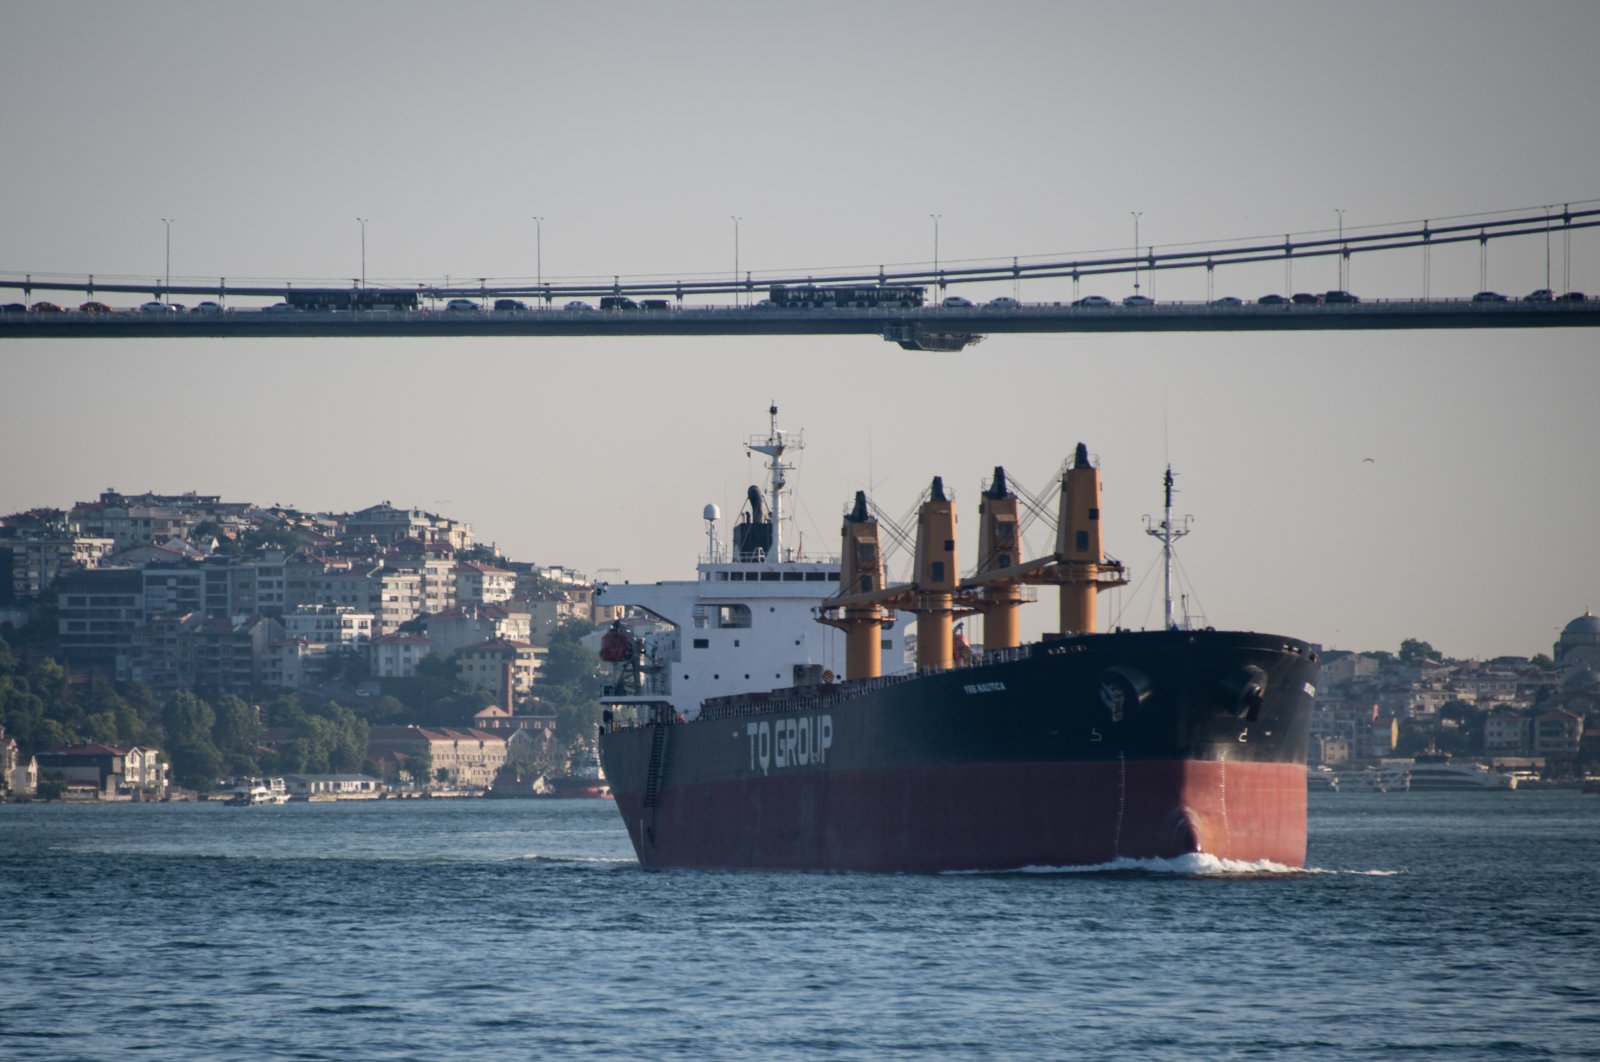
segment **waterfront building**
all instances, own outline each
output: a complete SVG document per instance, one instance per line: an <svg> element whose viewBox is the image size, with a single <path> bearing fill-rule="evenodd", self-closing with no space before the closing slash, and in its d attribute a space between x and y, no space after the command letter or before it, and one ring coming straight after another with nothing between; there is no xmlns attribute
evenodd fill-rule
<svg viewBox="0 0 1600 1062"><path fill-rule="evenodd" d="M405 770L406 760L426 747L431 758L435 780L442 780L450 785L469 788L487 788L505 762L507 753L505 737L482 730L446 727L422 727L413 726L373 726L368 731L368 758L390 770Z"/></svg>
<svg viewBox="0 0 1600 1062"><path fill-rule="evenodd" d="M167 787L167 767L156 749L143 747L124 749L95 742L55 747L36 756L39 781L65 784L68 792L104 799L142 795L157 798L165 795Z"/></svg>
<svg viewBox="0 0 1600 1062"><path fill-rule="evenodd" d="M1574 713L1560 709L1552 709L1535 715L1531 722L1531 753L1536 756L1553 757L1570 757L1576 755L1583 733L1583 719Z"/></svg>
<svg viewBox="0 0 1600 1062"><path fill-rule="evenodd" d="M382 780L365 774L300 774L283 776L285 785L291 800L336 799L376 799L382 787Z"/></svg>

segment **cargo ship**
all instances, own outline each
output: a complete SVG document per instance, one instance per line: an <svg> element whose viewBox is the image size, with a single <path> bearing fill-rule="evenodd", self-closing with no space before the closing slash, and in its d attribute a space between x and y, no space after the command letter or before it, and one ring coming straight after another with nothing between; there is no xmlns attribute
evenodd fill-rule
<svg viewBox="0 0 1600 1062"><path fill-rule="evenodd" d="M782 545L783 449L774 406L767 442L747 445L771 457L767 504L757 487L725 557L712 530L695 582L607 588L600 603L632 605L656 617L654 634L616 623L601 648L616 668L597 740L604 769L639 861L645 868L722 868L886 872L994 871L1091 865L1202 854L1240 863L1303 867L1306 844L1306 750L1318 657L1311 644L1273 634L1188 628L1172 616L1170 589L1161 630L1096 632L1098 594L1128 580L1101 544L1099 472L1082 443L1062 471L1054 552L1028 562L1020 558L1022 509L999 467L980 500L978 561L965 578L957 571L956 510L935 477L918 512L912 581L886 585L876 519L863 492L843 519L840 556L802 560ZM1059 590L1059 630L1030 645L1020 642L1018 613L1042 586ZM982 647L967 646L956 628L971 616L983 619ZM901 613L915 618L915 663L907 664ZM1172 528L1170 471L1162 553L1170 568Z"/></svg>

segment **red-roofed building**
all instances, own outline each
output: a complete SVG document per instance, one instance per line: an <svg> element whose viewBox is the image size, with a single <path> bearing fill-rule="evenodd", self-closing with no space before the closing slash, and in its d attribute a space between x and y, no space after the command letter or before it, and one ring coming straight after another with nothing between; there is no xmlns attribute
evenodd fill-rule
<svg viewBox="0 0 1600 1062"><path fill-rule="evenodd" d="M472 788L488 788L506 760L506 743L503 737L477 729L409 726L372 726L368 735L368 757L381 766L388 777L410 757L426 747L430 755L435 780L441 779L450 785Z"/></svg>

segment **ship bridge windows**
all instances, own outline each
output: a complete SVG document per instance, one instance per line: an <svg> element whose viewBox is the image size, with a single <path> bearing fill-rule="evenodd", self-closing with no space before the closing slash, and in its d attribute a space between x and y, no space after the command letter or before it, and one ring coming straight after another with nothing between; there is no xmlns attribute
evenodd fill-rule
<svg viewBox="0 0 1600 1062"><path fill-rule="evenodd" d="M803 581L805 573L794 571L787 571L782 574L783 581Z"/></svg>
<svg viewBox="0 0 1600 1062"><path fill-rule="evenodd" d="M718 606L717 611L717 627L725 629L730 628L748 628L752 626L752 614L749 606L742 604L730 604Z"/></svg>
<svg viewBox="0 0 1600 1062"><path fill-rule="evenodd" d="M765 571L760 574L760 580L764 582L767 581L780 581L780 577L781 573L774 571Z"/></svg>

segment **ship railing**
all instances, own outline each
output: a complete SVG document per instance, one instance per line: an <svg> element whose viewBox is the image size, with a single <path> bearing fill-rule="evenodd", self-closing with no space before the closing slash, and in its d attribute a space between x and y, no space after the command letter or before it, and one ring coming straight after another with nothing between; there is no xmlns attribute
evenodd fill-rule
<svg viewBox="0 0 1600 1062"><path fill-rule="evenodd" d="M717 720L791 713L803 713L834 707L880 689L917 678L915 671L862 680L852 680L842 684L805 687L802 692L786 692L776 696L770 693L754 693L707 700L702 707L699 718Z"/></svg>
<svg viewBox="0 0 1600 1062"><path fill-rule="evenodd" d="M1012 662L1029 659L1032 654L1032 646L1019 646L996 649L974 650L966 661L958 662L957 666L973 667Z"/></svg>

